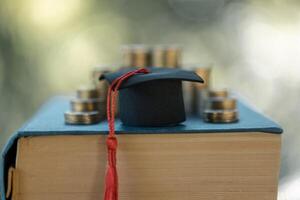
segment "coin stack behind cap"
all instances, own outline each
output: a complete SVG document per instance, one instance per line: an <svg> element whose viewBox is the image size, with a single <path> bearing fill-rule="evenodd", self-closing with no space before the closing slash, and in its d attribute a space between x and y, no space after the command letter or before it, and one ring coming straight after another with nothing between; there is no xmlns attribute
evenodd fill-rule
<svg viewBox="0 0 300 200"><path fill-rule="evenodd" d="M165 66L169 68L178 68L181 64L181 48L174 46L170 46L166 48L166 55Z"/></svg>
<svg viewBox="0 0 300 200"><path fill-rule="evenodd" d="M122 47L123 67L147 67L151 65L150 60L150 51L147 46L141 45L130 45Z"/></svg>
<svg viewBox="0 0 300 200"><path fill-rule="evenodd" d="M195 73L201 77L204 81L204 83L203 84L193 83L189 83L191 88L191 104L190 102L191 112L201 117L202 117L202 114L205 108L205 101L207 100L208 96L208 91L210 87L210 80L211 68L209 67L195 67L194 70Z"/></svg>
<svg viewBox="0 0 300 200"><path fill-rule="evenodd" d="M77 98L82 99L92 99L99 98L101 95L101 91L96 89L95 87L91 86L81 86L76 92Z"/></svg>
<svg viewBox="0 0 300 200"><path fill-rule="evenodd" d="M92 77L92 81L93 83L96 87L100 94L101 99L102 98L106 98L108 90L109 84L105 81L99 81L99 78L105 73L111 72L110 71L109 69L105 69L108 67L96 67L98 68L94 68L91 75Z"/></svg>
<svg viewBox="0 0 300 200"><path fill-rule="evenodd" d="M64 116L65 118L65 122L68 124L73 124L84 125L97 123L104 119L106 111L105 109L106 103L105 105L105 100L100 94L99 90L95 87L82 87L77 90L76 95L77 93L76 98L72 99L70 103L71 105L71 111L67 111Z"/></svg>
<svg viewBox="0 0 300 200"><path fill-rule="evenodd" d="M154 47L151 51L151 65L157 67L165 67L165 61L166 51L165 47L161 46L158 46Z"/></svg>
<svg viewBox="0 0 300 200"><path fill-rule="evenodd" d="M99 80L99 79L104 73L108 73L111 72L110 70L101 68L95 68L92 72L92 78L93 82L97 89L100 93L100 98L103 98L104 104L105 106L106 104L106 102L109 85L107 81L103 80ZM115 111L115 116L118 116L119 112L119 108L120 107L116 106ZM116 105L118 105L118 103L119 99L117 97L116 99Z"/></svg>
<svg viewBox="0 0 300 200"><path fill-rule="evenodd" d="M131 50L130 46L122 46L121 50L122 58L122 67L130 67L132 64L133 57L132 48Z"/></svg>
<svg viewBox="0 0 300 200"><path fill-rule="evenodd" d="M157 67L177 68L180 67L181 63L181 48L173 45L174 46L159 45L158 46L154 46L151 51L151 65Z"/></svg>
<svg viewBox="0 0 300 200"><path fill-rule="evenodd" d="M217 91L209 91L209 95L210 97L206 102L206 108L203 113L204 119L206 122L215 123L232 123L238 121L238 116L237 103L235 98L229 96L227 90L219 90Z"/></svg>
<svg viewBox="0 0 300 200"><path fill-rule="evenodd" d="M194 70L196 74L200 76L204 81L204 83L202 84L198 84L195 86L199 89L210 89L210 81L211 83L210 77L212 68L210 67L196 67Z"/></svg>

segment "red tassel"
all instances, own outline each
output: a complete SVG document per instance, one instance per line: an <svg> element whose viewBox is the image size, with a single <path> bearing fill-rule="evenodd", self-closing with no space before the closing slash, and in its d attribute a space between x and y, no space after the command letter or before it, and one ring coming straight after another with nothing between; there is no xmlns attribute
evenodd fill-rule
<svg viewBox="0 0 300 200"><path fill-rule="evenodd" d="M108 154L108 169L107 169L105 182L106 184L105 195L104 199L107 200L117 200L118 198L118 179L116 165L116 155L117 141L115 136L108 136L107 140Z"/></svg>
<svg viewBox="0 0 300 200"><path fill-rule="evenodd" d="M118 177L116 164L117 140L115 133L114 124L115 115L114 117L115 109L115 101L117 92L122 82L132 76L139 73L148 73L149 71L144 68L140 68L142 69L135 70L127 73L114 80L112 84L110 85L107 98L107 117L109 128L109 134L106 141L108 154L107 163L108 161L108 167L106 172L105 183L105 191L104 200L118 200Z"/></svg>

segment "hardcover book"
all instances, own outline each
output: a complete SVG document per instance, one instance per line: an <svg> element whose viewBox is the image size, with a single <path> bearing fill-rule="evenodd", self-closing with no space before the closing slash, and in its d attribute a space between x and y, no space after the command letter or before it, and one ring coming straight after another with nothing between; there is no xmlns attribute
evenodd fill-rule
<svg viewBox="0 0 300 200"><path fill-rule="evenodd" d="M117 120L116 125L116 131L119 140L118 147L117 162L119 181L119 200L144 200L157 199L165 200L169 199L176 200L213 200L217 199L228 200L254 200L277 200L277 189L280 164L280 149L282 129L275 123L240 100L238 106L240 114L240 122L229 124L211 124L203 122L199 117L188 116L186 121L177 126L169 127L136 127L124 126ZM64 125L63 112L68 109L68 97L56 97L50 101L22 128L9 140L2 153L1 168L1 186L2 199L25 200L56 200L60 199L69 200L98 200L103 198L107 151L105 142L108 129L106 120L99 124L83 126Z"/></svg>

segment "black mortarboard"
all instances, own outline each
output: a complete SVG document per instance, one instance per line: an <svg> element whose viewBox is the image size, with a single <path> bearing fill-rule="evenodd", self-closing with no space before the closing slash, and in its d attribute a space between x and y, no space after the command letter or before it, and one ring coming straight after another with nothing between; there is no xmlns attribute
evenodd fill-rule
<svg viewBox="0 0 300 200"><path fill-rule="evenodd" d="M195 72L177 69L149 67L149 73L145 74L137 74L124 81L120 87L119 96L119 112L120 118L124 125L135 126L163 126L174 125L179 123L185 121L185 114L182 90L182 81L204 82ZM116 79L126 73L135 69L131 68L127 68L113 73L108 73L101 76L99 80L106 79L111 84Z"/></svg>

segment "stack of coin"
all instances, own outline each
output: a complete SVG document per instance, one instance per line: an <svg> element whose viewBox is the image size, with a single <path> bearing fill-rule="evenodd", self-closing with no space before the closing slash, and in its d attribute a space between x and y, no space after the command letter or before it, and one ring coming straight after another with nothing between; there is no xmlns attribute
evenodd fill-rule
<svg viewBox="0 0 300 200"><path fill-rule="evenodd" d="M232 123L238 121L238 116L237 103L235 98L229 96L227 90L217 90L213 91L209 91L209 98L206 102L206 108L203 113L204 119L206 122L215 123Z"/></svg>
<svg viewBox="0 0 300 200"><path fill-rule="evenodd" d="M121 50L122 52L122 62L123 67L149 67L151 64L150 59L150 51L148 47L144 45L125 45L127 46L123 46Z"/></svg>
<svg viewBox="0 0 300 200"><path fill-rule="evenodd" d="M180 48L177 46L163 46L159 45L161 46L156 46L152 48L151 55L151 62L152 66L159 67L176 68L180 67L181 63L181 48Z"/></svg>
<svg viewBox="0 0 300 200"><path fill-rule="evenodd" d="M208 97L208 93L210 86L210 81L211 67L194 67L194 72L201 77L204 81L205 82L200 84L198 83L189 83L191 88L191 94L188 96L191 96L190 101L191 113L199 116L202 117L203 112L205 108L205 103Z"/></svg>
<svg viewBox="0 0 300 200"><path fill-rule="evenodd" d="M204 113L204 119L206 122L213 123L230 123L237 122L238 118L238 111L236 110L205 110Z"/></svg>
<svg viewBox="0 0 300 200"><path fill-rule="evenodd" d="M78 112L68 111L64 113L65 121L68 124L85 125L94 124L99 123L102 119L102 118L98 111L86 112Z"/></svg>
<svg viewBox="0 0 300 200"><path fill-rule="evenodd" d="M92 70L91 76L93 85L95 85L95 86L99 92L100 97L105 98L106 98L108 90L109 84L108 85L107 81L99 81L99 79L103 74L111 72L110 71L110 70L106 68L109 68L105 66L103 67L97 67Z"/></svg>
<svg viewBox="0 0 300 200"><path fill-rule="evenodd" d="M104 67L98 67L93 69L92 74L92 78L93 82L97 89L100 93L100 97L104 99L105 103L104 103L106 106L106 101L109 85L107 81L105 80L99 80L100 77L106 73L107 73L111 72L111 68L110 70L107 66L102 66ZM118 116L119 112L119 110L118 106L116 106L115 111L115 116ZM116 105L118 105L118 98L116 98Z"/></svg>
<svg viewBox="0 0 300 200"><path fill-rule="evenodd" d="M159 67L165 67L165 62L166 52L164 47L162 46L158 46L154 47L151 51L151 62L152 66Z"/></svg>
<svg viewBox="0 0 300 200"><path fill-rule="evenodd" d="M231 110L236 109L236 99L231 97L225 97L227 98L221 97L214 97L209 99L206 106L208 109L221 110Z"/></svg>
<svg viewBox="0 0 300 200"><path fill-rule="evenodd" d="M75 98L71 100L71 107L72 111L79 112L84 112L99 111L104 112L105 106L104 101L102 98L86 99L81 99Z"/></svg>
<svg viewBox="0 0 300 200"><path fill-rule="evenodd" d="M101 97L101 91L99 90L97 90L97 88L93 86L82 86L76 91L76 95L78 99L95 99Z"/></svg>
<svg viewBox="0 0 300 200"><path fill-rule="evenodd" d="M100 122L105 116L106 111L105 109L106 103L105 105L105 100L101 95L99 91L96 87L88 86L90 87L83 87L79 88L76 92L76 98L71 99L71 111L66 111L64 115L65 119L66 124L76 124L80 125L93 124Z"/></svg>
<svg viewBox="0 0 300 200"><path fill-rule="evenodd" d="M220 89L218 90L213 90L209 91L209 97L212 98L217 97L221 97L225 98L228 97L228 91L225 89Z"/></svg>
<svg viewBox="0 0 300 200"><path fill-rule="evenodd" d="M178 68L181 64L181 48L174 46L170 46L166 48L166 55L165 66L169 68Z"/></svg>

